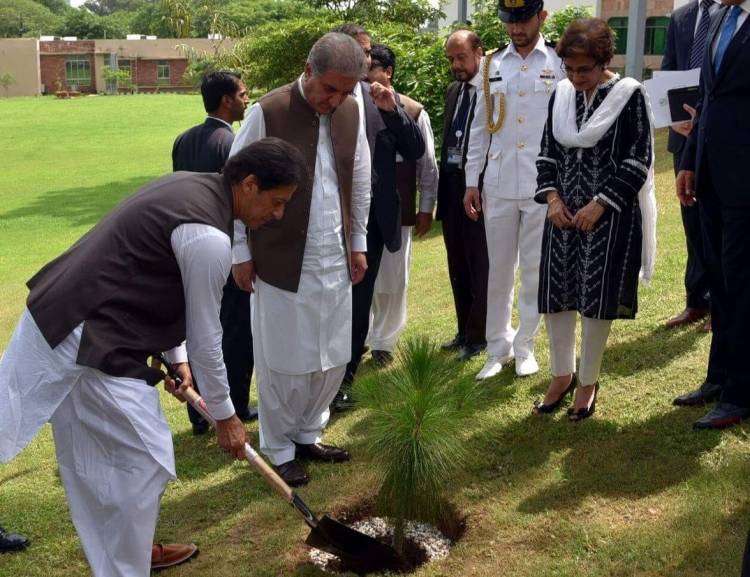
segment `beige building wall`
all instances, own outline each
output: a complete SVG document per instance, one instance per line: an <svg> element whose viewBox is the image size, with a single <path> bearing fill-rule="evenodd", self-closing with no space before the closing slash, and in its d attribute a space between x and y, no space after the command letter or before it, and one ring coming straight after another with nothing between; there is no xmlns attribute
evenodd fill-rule
<svg viewBox="0 0 750 577"><path fill-rule="evenodd" d="M20 38L16 39L0 39L0 75L10 73L16 81L8 87L7 96L36 96L40 94L40 65L38 43L38 39L32 38ZM4 89L0 88L0 96L4 97L6 93Z"/></svg>

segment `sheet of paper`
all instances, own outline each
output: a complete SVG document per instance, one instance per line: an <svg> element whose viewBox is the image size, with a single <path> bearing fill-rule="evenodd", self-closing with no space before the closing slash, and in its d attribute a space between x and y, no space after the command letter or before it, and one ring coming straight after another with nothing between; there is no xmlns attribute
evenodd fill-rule
<svg viewBox="0 0 750 577"><path fill-rule="evenodd" d="M653 78L645 81L644 85L649 96L654 116L656 128L666 127L672 124L667 95L667 91L674 88L681 88L699 85L700 75L700 69L696 69L684 71L655 71Z"/></svg>

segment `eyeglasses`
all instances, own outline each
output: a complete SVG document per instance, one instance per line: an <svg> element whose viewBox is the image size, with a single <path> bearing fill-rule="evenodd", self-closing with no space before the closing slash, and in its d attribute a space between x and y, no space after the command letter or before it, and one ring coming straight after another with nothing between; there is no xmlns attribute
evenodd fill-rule
<svg viewBox="0 0 750 577"><path fill-rule="evenodd" d="M580 76L586 76L590 74L598 68L603 68L603 65L598 63L591 66L573 68L567 67L563 61L561 64L561 70L569 77L577 75Z"/></svg>

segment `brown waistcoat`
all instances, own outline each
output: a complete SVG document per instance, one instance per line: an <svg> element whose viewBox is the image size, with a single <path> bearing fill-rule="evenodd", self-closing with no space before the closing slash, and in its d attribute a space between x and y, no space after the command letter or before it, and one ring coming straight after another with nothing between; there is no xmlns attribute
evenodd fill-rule
<svg viewBox="0 0 750 577"><path fill-rule="evenodd" d="M259 103L264 115L266 135L281 138L296 146L304 155L310 179L304 186L299 187L286 207L283 220L270 222L258 230L250 232L250 243L256 272L263 281L283 290L296 292L299 284L306 241L315 172L319 131L319 116L306 102L300 90L298 82L294 81L269 93L260 99ZM350 263L351 201L354 160L359 124L359 111L355 98L349 97L331 114L330 131L339 188L347 263Z"/></svg>
<svg viewBox="0 0 750 577"><path fill-rule="evenodd" d="M85 321L76 363L97 369L112 376L142 379L152 385L161 380L161 373L147 366L146 359L151 354L172 349L186 338L184 289L180 272L171 244L171 234L176 227L186 223L204 223L225 232L231 239L233 234L232 189L222 175L176 172L148 184L126 199L61 256L44 266L27 284L30 290L27 307L50 347L55 348L81 323Z"/></svg>
<svg viewBox="0 0 750 577"><path fill-rule="evenodd" d="M397 188L401 198L401 209L402 213L401 226L414 226L416 223L416 202L417 184L416 179L417 173L415 161L403 161L397 163L396 178ZM416 101L404 95L399 94L400 100L409 116L416 122L423 109L422 105Z"/></svg>

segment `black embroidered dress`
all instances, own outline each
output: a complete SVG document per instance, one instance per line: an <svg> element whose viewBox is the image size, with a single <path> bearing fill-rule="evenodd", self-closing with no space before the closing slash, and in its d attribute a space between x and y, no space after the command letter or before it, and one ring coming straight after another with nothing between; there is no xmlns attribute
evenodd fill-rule
<svg viewBox="0 0 750 577"><path fill-rule="evenodd" d="M539 287L539 312L544 314L575 310L590 318L609 320L634 317L637 310L637 287L641 261L642 229L638 193L646 181L652 157L649 119L644 97L640 90L635 90L619 117L593 148L566 148L555 140L552 130L552 112L555 95L551 98L548 117L537 162L538 171L536 201L544 204L549 190L557 190L572 215L585 206L597 194L609 205L590 233L575 229L558 229L547 219L543 235ZM576 121L578 129L602 102L619 78L615 77L599 86L588 104L583 92L576 92Z"/></svg>

